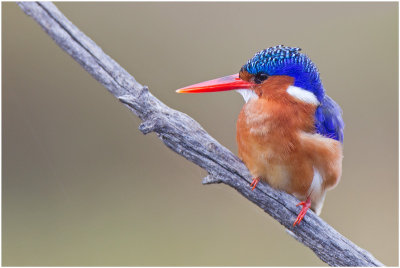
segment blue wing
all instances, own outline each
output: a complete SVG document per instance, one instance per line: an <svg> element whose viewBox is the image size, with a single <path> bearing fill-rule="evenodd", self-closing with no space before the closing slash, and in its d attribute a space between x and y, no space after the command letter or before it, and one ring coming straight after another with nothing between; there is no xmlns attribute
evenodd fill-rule
<svg viewBox="0 0 400 268"><path fill-rule="evenodd" d="M316 132L321 135L330 138L334 139L343 143L343 135L344 123L342 117L342 111L339 105L333 100L329 96L325 95L323 100L320 106L316 109L315 118L315 124Z"/></svg>

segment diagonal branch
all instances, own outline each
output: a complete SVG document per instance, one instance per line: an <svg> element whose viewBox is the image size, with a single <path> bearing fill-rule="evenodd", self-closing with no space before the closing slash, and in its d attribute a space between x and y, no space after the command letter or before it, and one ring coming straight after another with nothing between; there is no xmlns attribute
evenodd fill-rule
<svg viewBox="0 0 400 268"><path fill-rule="evenodd" d="M133 77L116 62L107 55L89 38L75 26L50 2L19 2L18 4L25 13L33 18L58 45L71 56L88 72L105 87L129 109L143 121L139 128L141 132L146 134L154 131L167 147L206 170L210 175L203 179L203 184L222 183L229 185L235 189L246 198L257 205L283 225L293 237L314 251L320 259L332 266L383 266L383 264L373 257L370 253L354 244L313 213L309 212L301 225L293 228L292 224L297 215L296 205L297 200L289 194L275 190L265 184L259 184L254 192L249 186L251 176L243 163L232 153L213 138L194 120L185 114L170 108L153 96L146 87L137 82Z"/></svg>

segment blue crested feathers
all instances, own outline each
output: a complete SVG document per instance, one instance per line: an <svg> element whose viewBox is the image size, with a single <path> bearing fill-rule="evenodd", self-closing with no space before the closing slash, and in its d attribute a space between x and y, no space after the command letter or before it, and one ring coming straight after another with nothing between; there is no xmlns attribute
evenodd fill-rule
<svg viewBox="0 0 400 268"><path fill-rule="evenodd" d="M314 63L309 59L307 55L300 53L301 48L295 47L287 47L282 45L278 45L261 51L255 54L242 68L251 74L265 73L269 75L287 75L295 78L294 86L300 87L313 93L320 102L323 100L324 90L320 79L318 70Z"/></svg>

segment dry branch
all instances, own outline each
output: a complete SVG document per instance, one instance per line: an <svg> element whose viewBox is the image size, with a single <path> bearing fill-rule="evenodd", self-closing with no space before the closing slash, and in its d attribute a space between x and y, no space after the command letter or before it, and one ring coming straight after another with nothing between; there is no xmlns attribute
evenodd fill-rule
<svg viewBox="0 0 400 268"><path fill-rule="evenodd" d="M117 63L107 55L90 39L75 26L50 2L22 2L18 4L25 13L32 17L59 46L70 55L88 72L143 121L139 128L144 134L155 132L162 141L172 150L206 170L209 175L203 180L203 184L222 183L227 184L235 189L246 198L261 208L288 229L292 236L315 252L320 259L332 266L384 266L366 250L362 249L340 234L312 212L308 213L300 226L293 228L292 224L296 217L299 209L295 206L299 201L289 194L275 190L265 184L259 184L255 191L251 191L249 185L251 177L245 165L232 153L213 138L194 120L185 114L170 108L153 96L146 87L137 82L134 78Z"/></svg>

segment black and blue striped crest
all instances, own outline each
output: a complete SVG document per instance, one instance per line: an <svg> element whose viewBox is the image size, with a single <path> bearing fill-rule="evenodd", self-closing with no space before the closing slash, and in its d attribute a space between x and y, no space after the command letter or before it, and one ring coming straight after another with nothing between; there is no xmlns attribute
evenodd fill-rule
<svg viewBox="0 0 400 268"><path fill-rule="evenodd" d="M320 79L318 69L308 56L300 52L302 48L294 47L289 47L281 45L268 48L257 53L242 67L242 69L253 75L261 73L269 74L269 76L276 75L287 75L295 78L295 86L297 86L314 93L319 101L322 101L324 92Z"/></svg>

